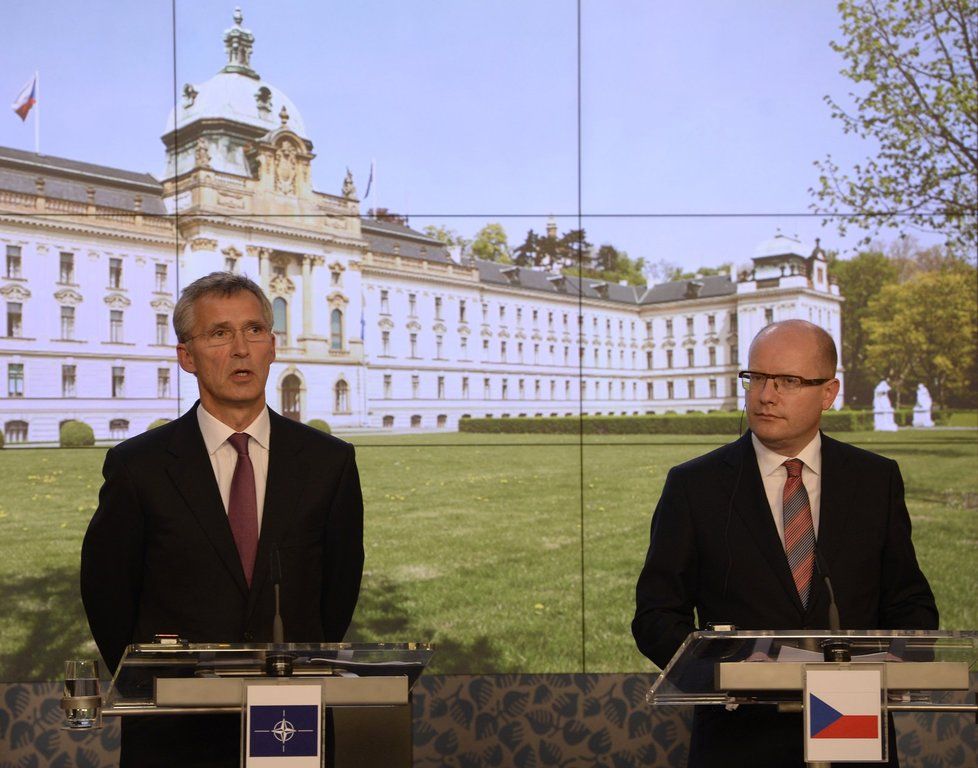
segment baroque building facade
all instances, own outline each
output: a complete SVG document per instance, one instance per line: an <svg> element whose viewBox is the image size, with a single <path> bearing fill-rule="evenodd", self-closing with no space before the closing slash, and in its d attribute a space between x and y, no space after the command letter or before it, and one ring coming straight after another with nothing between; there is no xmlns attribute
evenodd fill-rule
<svg viewBox="0 0 978 768"><path fill-rule="evenodd" d="M4 324L0 338L0 418L7 443L55 443L61 423L72 418L91 424L98 440L120 440L185 411L196 399L196 383L175 364L172 312L180 287L216 269L247 273L259 282L273 303L277 352L267 387L268 403L292 419L324 419L335 429L456 429L459 418L654 413L739 409L743 402L736 377L754 333L770 321L800 317L820 324L841 343L840 295L829 279L824 251L780 234L758 246L751 271L636 287L463 258L400 221L363 217L353 179L348 173L338 195L314 190L311 179L313 147L300 112L284 93L262 79L250 65L254 39L238 14L224 37L227 64L207 82L185 85L162 137L167 159L162 182L148 175L0 147L0 292Z"/></svg>

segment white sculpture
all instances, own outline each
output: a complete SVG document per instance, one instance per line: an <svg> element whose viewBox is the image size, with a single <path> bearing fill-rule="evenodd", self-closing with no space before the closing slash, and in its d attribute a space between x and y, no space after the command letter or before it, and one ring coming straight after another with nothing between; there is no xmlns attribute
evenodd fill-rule
<svg viewBox="0 0 978 768"><path fill-rule="evenodd" d="M913 411L913 426L928 428L934 426L931 412L932 406L932 399L928 389L923 383L918 385L916 396L916 402Z"/></svg>
<svg viewBox="0 0 978 768"><path fill-rule="evenodd" d="M876 387L874 391L874 401L873 405L874 417L874 430L879 431L897 431L897 426L894 417L894 410L889 397L890 387L884 379Z"/></svg>

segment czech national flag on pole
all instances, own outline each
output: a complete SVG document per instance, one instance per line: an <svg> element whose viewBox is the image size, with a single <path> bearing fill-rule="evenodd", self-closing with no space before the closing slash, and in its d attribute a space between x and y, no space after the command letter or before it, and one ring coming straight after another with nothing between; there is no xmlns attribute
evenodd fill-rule
<svg viewBox="0 0 978 768"><path fill-rule="evenodd" d="M26 121L28 115L37 102L37 74L35 74L25 85L13 103L12 108L23 121Z"/></svg>

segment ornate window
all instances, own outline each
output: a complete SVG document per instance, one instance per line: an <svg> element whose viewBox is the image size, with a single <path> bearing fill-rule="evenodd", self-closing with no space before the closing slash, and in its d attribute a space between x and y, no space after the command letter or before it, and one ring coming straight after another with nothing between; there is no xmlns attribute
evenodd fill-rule
<svg viewBox="0 0 978 768"><path fill-rule="evenodd" d="M343 350L343 345L344 332L343 325L343 312L339 309L333 309L331 313L331 337L330 348L333 350Z"/></svg>
<svg viewBox="0 0 978 768"><path fill-rule="evenodd" d="M345 380L339 379L334 387L334 413L350 413L349 398L349 386Z"/></svg>
<svg viewBox="0 0 978 768"><path fill-rule="evenodd" d="M385 415L382 420L382 426L388 429L393 428L394 424L394 415Z"/></svg>
<svg viewBox="0 0 978 768"><path fill-rule="evenodd" d="M18 302L7 302L7 337L15 338L22 336L22 322L23 318L22 311L22 304Z"/></svg>
<svg viewBox="0 0 978 768"><path fill-rule="evenodd" d="M112 419L109 425L111 438L120 440L125 438L129 428L129 421L124 419Z"/></svg>
<svg viewBox="0 0 978 768"><path fill-rule="evenodd" d="M74 284L74 254L70 252L61 252L59 264L59 282L65 284Z"/></svg>
<svg viewBox="0 0 978 768"><path fill-rule="evenodd" d="M299 378L294 374L289 374L282 381L281 398L282 396L282 414L286 417L296 421L301 421L301 383Z"/></svg>
<svg viewBox="0 0 978 768"><path fill-rule="evenodd" d="M124 366L118 365L112 366L112 397L126 397L126 370Z"/></svg>
<svg viewBox="0 0 978 768"><path fill-rule="evenodd" d="M74 339L75 323L75 307L62 305L60 308L61 330L60 338L64 340L70 340Z"/></svg>
<svg viewBox="0 0 978 768"><path fill-rule="evenodd" d="M14 245L6 245L6 278L19 278L22 276L21 271L22 262L21 247Z"/></svg>
<svg viewBox="0 0 978 768"><path fill-rule="evenodd" d="M168 288L167 283L167 264L156 263L155 268L155 290L158 292L166 292ZM233 262L232 264L232 269L227 271L233 271Z"/></svg>
<svg viewBox="0 0 978 768"><path fill-rule="evenodd" d="M158 368L158 398L170 398L170 372L168 368Z"/></svg>
<svg viewBox="0 0 978 768"><path fill-rule="evenodd" d="M21 420L12 420L5 423L4 430L5 441L8 443L18 443L27 441L28 429L28 422Z"/></svg>
<svg viewBox="0 0 978 768"><path fill-rule="evenodd" d="M110 328L109 341L119 343L123 342L123 310L110 310Z"/></svg>
<svg viewBox="0 0 978 768"><path fill-rule="evenodd" d="M109 258L109 288L118 289L122 288L122 262L121 258Z"/></svg>
<svg viewBox="0 0 978 768"><path fill-rule="evenodd" d="M157 345L164 345L168 344L168 319L166 314L156 314L156 341Z"/></svg>
<svg viewBox="0 0 978 768"><path fill-rule="evenodd" d="M20 398L24 396L24 365L21 363L8 363L8 397L15 398Z"/></svg>
<svg viewBox="0 0 978 768"><path fill-rule="evenodd" d="M288 322L287 303L285 299L277 296L273 301L273 330L279 344L283 346L287 344L288 336Z"/></svg>
<svg viewBox="0 0 978 768"><path fill-rule="evenodd" d="M76 366L73 364L64 364L61 366L62 374L62 397L76 397Z"/></svg>

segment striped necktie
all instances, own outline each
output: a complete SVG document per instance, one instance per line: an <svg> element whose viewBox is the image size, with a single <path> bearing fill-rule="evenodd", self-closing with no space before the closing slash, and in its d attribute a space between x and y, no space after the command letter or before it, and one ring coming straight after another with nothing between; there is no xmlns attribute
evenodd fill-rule
<svg viewBox="0 0 978 768"><path fill-rule="evenodd" d="M803 463L799 458L783 462L788 474L783 493L783 509L784 543L788 562L802 605L807 608L810 595L815 559L815 536L809 498L801 477Z"/></svg>

